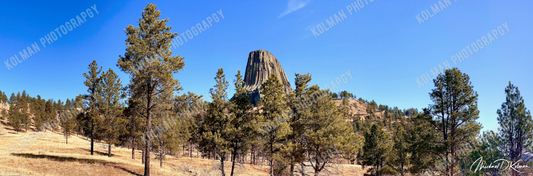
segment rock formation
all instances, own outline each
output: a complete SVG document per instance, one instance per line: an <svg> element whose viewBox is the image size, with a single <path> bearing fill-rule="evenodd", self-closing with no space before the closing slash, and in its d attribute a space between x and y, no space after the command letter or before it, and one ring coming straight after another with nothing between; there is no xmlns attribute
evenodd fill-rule
<svg viewBox="0 0 533 176"><path fill-rule="evenodd" d="M262 83L266 82L271 73L275 73L278 77L281 82L284 86L283 89L285 93L289 93L293 92L293 91L285 73L276 57L269 52L265 50L257 50L249 53L245 74L244 80L247 93L252 95L252 103L255 104L260 100L260 90Z"/></svg>

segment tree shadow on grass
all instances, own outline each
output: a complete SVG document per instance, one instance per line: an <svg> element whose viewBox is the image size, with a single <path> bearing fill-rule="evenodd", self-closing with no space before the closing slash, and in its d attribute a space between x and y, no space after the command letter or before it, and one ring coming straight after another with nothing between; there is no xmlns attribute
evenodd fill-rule
<svg viewBox="0 0 533 176"><path fill-rule="evenodd" d="M62 162L76 162L80 163L97 164L101 164L104 166L109 166L118 169L120 169L133 175L140 176L143 174L139 174L133 171L127 169L118 165L120 163L111 162L103 160L95 159L88 159L71 157L67 157L50 155L37 154L25 153L17 153L11 155L20 157L29 158L41 158Z"/></svg>
<svg viewBox="0 0 533 176"><path fill-rule="evenodd" d="M93 152L99 155L108 156L108 153L102 152L101 152L94 150ZM90 153L90 150L89 149L81 148L81 149ZM115 156L115 154L111 154L111 157Z"/></svg>

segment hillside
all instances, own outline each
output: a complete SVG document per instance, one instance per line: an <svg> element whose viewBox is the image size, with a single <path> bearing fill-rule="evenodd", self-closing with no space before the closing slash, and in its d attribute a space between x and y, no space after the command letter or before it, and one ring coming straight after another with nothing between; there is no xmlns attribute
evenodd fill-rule
<svg viewBox="0 0 533 176"><path fill-rule="evenodd" d="M362 118L366 116L367 116L371 115L367 113L367 108L368 108L367 104L359 100L353 99L348 99L348 104L349 110L350 120L354 120L357 116L360 116ZM381 119L384 118L384 112L383 112L378 109L374 109L374 114L377 118ZM337 106L341 106L343 100L341 99L334 99L333 101L335 102Z"/></svg>
<svg viewBox="0 0 533 176"><path fill-rule="evenodd" d="M69 139L69 144L65 144L65 139L63 135L57 132L50 131L37 133L39 138L31 142L25 142L30 136L35 135L33 131L23 132L16 133L7 123L6 119L0 121L0 175L47 175L51 176L60 175L92 175L96 176L105 175L142 175L144 168L144 164L142 164L140 151L135 152L135 159L131 159L131 149L120 147L112 147L112 157L108 157L106 145L99 143L95 143L95 155L90 155L89 144L89 140L81 136L71 136ZM219 160L213 160L196 158L196 151L193 151L193 158L183 155L170 155L165 159L162 169L159 165L159 159L152 158L151 166L153 175L219 175ZM264 165L236 164L235 172L239 175L268 175L268 166ZM332 168L331 167L329 175L362 175L364 170L358 165L349 165L339 164ZM225 168L227 174L230 170L231 162L225 162ZM17 148L21 149L8 157L8 152L13 151ZM312 168L306 168L306 172L312 173ZM2 105L1 109L7 108Z"/></svg>

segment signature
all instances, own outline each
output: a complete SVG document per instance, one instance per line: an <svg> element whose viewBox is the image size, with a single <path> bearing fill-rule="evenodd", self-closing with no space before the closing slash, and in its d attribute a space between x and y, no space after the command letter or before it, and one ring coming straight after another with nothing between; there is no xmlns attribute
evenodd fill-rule
<svg viewBox="0 0 533 176"><path fill-rule="evenodd" d="M477 172L478 170L487 169L501 169L505 170L512 169L517 172L522 173L517 169L525 168L529 168L529 166L525 165L520 165L519 160L513 163L514 162L504 159L500 159L496 160L488 165L483 161L483 157L480 157L471 165L470 170L472 171L473 166L477 165L474 171L472 172Z"/></svg>

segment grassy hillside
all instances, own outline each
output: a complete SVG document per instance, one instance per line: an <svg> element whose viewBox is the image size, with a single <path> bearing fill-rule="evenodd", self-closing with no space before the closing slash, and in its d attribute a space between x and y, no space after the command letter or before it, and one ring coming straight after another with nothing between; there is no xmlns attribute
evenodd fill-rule
<svg viewBox="0 0 533 176"><path fill-rule="evenodd" d="M23 142L28 138L35 135L33 130L17 133L7 124L7 120L0 120L0 175L47 175L52 176L59 175L92 175L96 176L107 175L142 175L144 168L141 159L141 151L135 151L135 159L131 159L131 149L119 147L112 147L112 157L107 157L107 150L103 144L99 143L95 143L95 155L90 155L89 142L85 137L70 136L68 145L65 143L65 139L63 135L59 133L50 131L37 133L39 137L33 142ZM219 161L196 158L196 151L193 151L193 158L177 155L169 156L165 159L162 169L159 165L159 160L155 159L151 163L151 173L154 175L220 175L219 166ZM328 175L362 175L364 170L359 165L345 165L339 164L329 169L330 173L324 172ZM236 175L268 175L268 167L259 165L239 164L235 169ZM230 172L231 162L226 162L225 166L226 174ZM16 147L21 150L8 155L8 148L13 152ZM312 168L306 168L306 172L312 174Z"/></svg>

